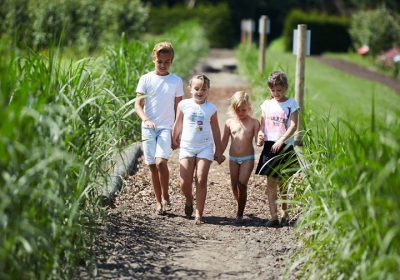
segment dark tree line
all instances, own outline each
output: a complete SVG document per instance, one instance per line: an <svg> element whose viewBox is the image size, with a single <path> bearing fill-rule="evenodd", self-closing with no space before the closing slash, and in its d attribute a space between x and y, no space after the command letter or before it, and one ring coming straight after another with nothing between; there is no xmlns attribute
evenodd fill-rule
<svg viewBox="0 0 400 280"><path fill-rule="evenodd" d="M392 11L398 13L400 10L400 0L250 0L171 0L143 0L141 1L155 7L164 6L184 5L191 6L202 4L217 4L223 2L228 3L230 10L232 24L236 33L234 37L239 38L240 26L240 20L247 18L257 19L262 15L267 15L271 21L271 29L270 40L280 36L283 29L283 25L285 18L290 11L294 9L299 9L305 11L315 11L330 15L346 16L350 16L355 12L360 10L375 9L383 6Z"/></svg>

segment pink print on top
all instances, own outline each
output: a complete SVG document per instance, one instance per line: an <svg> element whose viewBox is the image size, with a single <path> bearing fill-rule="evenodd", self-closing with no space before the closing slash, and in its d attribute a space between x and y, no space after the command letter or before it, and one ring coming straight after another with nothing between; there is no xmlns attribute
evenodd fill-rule
<svg viewBox="0 0 400 280"><path fill-rule="evenodd" d="M287 114L283 108L276 106L271 106L267 112L266 113L265 124L265 128L264 130L266 134L266 139L270 141L275 141L281 137L286 132L287 128L286 129L287 118L288 118Z"/></svg>

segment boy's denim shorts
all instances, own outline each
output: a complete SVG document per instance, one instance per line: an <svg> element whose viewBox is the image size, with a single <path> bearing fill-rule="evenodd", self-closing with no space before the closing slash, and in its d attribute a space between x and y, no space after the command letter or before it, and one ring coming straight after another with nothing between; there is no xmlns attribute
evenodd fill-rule
<svg viewBox="0 0 400 280"><path fill-rule="evenodd" d="M142 139L144 158L146 164L151 165L156 163L156 158L162 158L168 160L172 151L171 146L171 136L172 130L163 128L157 129L142 127Z"/></svg>

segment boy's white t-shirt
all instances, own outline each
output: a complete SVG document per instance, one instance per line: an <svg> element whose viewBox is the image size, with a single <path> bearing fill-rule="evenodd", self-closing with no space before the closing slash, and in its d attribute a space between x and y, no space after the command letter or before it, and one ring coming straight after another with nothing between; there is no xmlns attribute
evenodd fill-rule
<svg viewBox="0 0 400 280"><path fill-rule="evenodd" d="M178 105L179 110L183 113L183 123L181 139L180 143L180 147L185 148L200 148L205 147L208 145L213 145L213 136L211 128L210 120L213 115L217 110L215 105L207 101L202 104L197 104L190 98L181 101Z"/></svg>
<svg viewBox="0 0 400 280"><path fill-rule="evenodd" d="M156 74L152 71L140 77L136 90L137 93L145 94L146 96L144 100L144 111L147 117L155 124L157 128L166 128L171 129L175 119L175 112L174 110L175 98L183 96L184 92L182 79L178 76L171 73L165 76L161 76Z"/></svg>
<svg viewBox="0 0 400 280"><path fill-rule="evenodd" d="M274 99L265 100L260 107L265 117L265 121L263 130L264 136L265 141L276 141L283 136L290 124L290 119L292 114L299 109L298 103L294 99L290 98L283 102L279 102ZM293 137L291 137L284 142L289 145L293 145L294 141Z"/></svg>

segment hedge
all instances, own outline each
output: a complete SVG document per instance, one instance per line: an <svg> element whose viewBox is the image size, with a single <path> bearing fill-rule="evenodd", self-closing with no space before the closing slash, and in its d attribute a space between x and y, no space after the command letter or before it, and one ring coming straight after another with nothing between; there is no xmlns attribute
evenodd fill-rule
<svg viewBox="0 0 400 280"><path fill-rule="evenodd" d="M234 44L234 37L231 22L230 12L227 4L219 4L217 5L199 5L192 9L185 6L179 5L172 7L163 6L158 8L153 6L150 10L149 17L147 24L147 31L153 34L160 34L184 21L191 20L197 20L203 27L205 31L207 39L210 43L210 47L232 47Z"/></svg>
<svg viewBox="0 0 400 280"><path fill-rule="evenodd" d="M347 52L351 46L351 39L348 30L350 26L350 20L347 18L332 16L328 16L323 14L319 14L315 12L307 13L297 10L293 10L287 17L285 21L283 35L285 39L285 46L286 50L290 51L292 50L293 30L296 29L298 24L306 24L308 30L311 30L311 54L320 54L324 52Z"/></svg>

